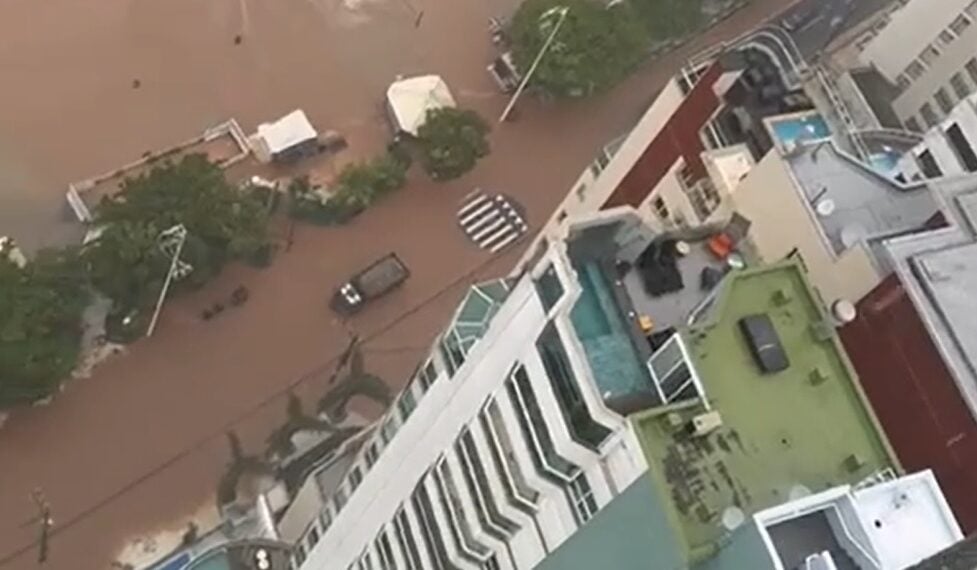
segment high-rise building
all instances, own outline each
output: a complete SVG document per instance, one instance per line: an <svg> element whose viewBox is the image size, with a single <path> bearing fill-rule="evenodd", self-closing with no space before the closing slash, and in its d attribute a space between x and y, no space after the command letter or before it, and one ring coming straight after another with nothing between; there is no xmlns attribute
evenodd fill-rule
<svg viewBox="0 0 977 570"><path fill-rule="evenodd" d="M887 25L865 44L861 59L881 74L896 89L889 102L896 117L908 128L919 132L933 126L950 113L956 102L977 91L977 0L941 0L937 6L930 0L907 0L902 7L891 14Z"/></svg>
<svg viewBox="0 0 977 570"><path fill-rule="evenodd" d="M743 559L755 561L754 568L796 567L797 563L822 564L811 568L904 568L960 539L960 531L929 474L897 480L900 467L865 400L834 331L834 325L797 261L733 271L741 262L716 255L705 241L675 239L655 233L632 212L571 224L567 239L548 243L521 275L473 287L407 388L343 468L345 473L297 541L293 563L300 569L594 568L742 568ZM895 538L915 523L930 530L910 549Z"/></svg>

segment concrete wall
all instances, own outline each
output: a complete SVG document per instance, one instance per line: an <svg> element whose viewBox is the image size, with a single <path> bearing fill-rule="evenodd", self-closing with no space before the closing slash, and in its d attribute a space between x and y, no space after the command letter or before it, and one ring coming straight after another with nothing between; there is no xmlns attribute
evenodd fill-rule
<svg viewBox="0 0 977 570"><path fill-rule="evenodd" d="M880 279L867 252L860 246L850 249L839 257L835 256L831 247L791 175L788 167L778 152L769 152L742 181L733 195L733 207L752 222L750 238L756 253L763 262L771 263L784 258L796 248L809 272L810 279L828 303L840 298L857 300L873 288Z"/></svg>

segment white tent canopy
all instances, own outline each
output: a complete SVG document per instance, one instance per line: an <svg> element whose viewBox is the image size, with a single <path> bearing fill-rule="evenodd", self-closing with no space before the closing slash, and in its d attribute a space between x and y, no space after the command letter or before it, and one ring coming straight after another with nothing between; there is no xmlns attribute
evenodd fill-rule
<svg viewBox="0 0 977 570"><path fill-rule="evenodd" d="M387 101L390 111L398 129L416 137L419 128L425 121L429 110L457 106L449 90L447 85L441 77L436 75L427 75L398 80L389 86L387 93Z"/></svg>
<svg viewBox="0 0 977 570"><path fill-rule="evenodd" d="M317 133L305 114L302 110L295 110L275 122L260 124L257 129L257 137L266 148L270 155L274 155L286 150L298 144L317 138Z"/></svg>

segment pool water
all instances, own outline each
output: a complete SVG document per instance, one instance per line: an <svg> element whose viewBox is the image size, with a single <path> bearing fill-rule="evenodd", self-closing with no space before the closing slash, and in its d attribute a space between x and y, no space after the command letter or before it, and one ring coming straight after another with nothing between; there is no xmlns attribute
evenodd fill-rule
<svg viewBox="0 0 977 570"><path fill-rule="evenodd" d="M773 120L769 122L772 133L781 147L792 146L798 142L824 139L831 137L831 130L821 114L813 113L808 115Z"/></svg>
<svg viewBox="0 0 977 570"><path fill-rule="evenodd" d="M869 156L869 162L872 168L877 172L883 175L891 178L897 176L899 155L891 152L881 152Z"/></svg>
<svg viewBox="0 0 977 570"><path fill-rule="evenodd" d="M576 268L582 291L570 314L572 324L583 347L599 390L605 397L614 397L652 389L651 380L645 365L639 358L633 346L625 323L616 304L607 278L596 263L588 263Z"/></svg>

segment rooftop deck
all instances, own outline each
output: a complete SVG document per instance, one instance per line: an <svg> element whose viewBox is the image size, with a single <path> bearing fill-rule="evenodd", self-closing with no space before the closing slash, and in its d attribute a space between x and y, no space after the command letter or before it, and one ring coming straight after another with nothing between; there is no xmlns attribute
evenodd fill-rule
<svg viewBox="0 0 977 570"><path fill-rule="evenodd" d="M926 187L905 188L875 172L871 168L843 155L830 142L805 147L788 158L792 173L796 177L804 196L812 205L812 211L835 253L840 254L862 241L872 237L902 232L920 227L937 211L937 205L932 193Z"/></svg>
<svg viewBox="0 0 977 570"><path fill-rule="evenodd" d="M701 325L682 331L710 407L721 414L722 426L704 436L692 436L686 428L691 418L706 411L699 401L637 414L633 419L654 479L671 510L671 515L692 558L709 553L726 530L723 525L735 526L746 515L803 494L858 481L892 463L888 448L863 400L834 335L818 334L822 313L798 265L787 263L729 275L718 298ZM763 312L770 315L791 364L785 371L765 375L757 368L737 326L740 317Z"/></svg>

